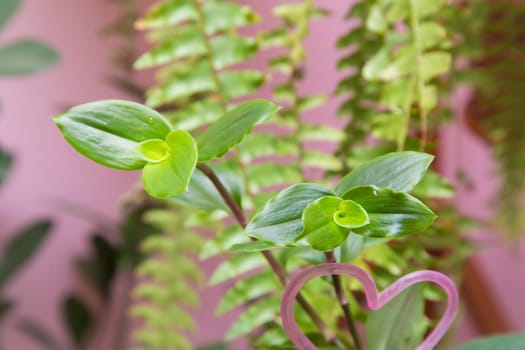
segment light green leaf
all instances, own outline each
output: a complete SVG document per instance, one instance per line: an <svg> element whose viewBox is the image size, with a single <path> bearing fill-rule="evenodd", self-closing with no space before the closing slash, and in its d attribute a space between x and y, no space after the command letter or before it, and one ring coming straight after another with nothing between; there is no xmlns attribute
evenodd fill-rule
<svg viewBox="0 0 525 350"><path fill-rule="evenodd" d="M214 272L209 282L211 286L230 279L235 278L242 274L257 268L265 265L266 261L262 255L258 253L240 253L233 256L227 260L221 263Z"/></svg>
<svg viewBox="0 0 525 350"><path fill-rule="evenodd" d="M257 51L258 47L256 42L254 39L247 37L243 37L231 35L223 36L216 37L211 40L211 47L214 54L214 65L216 69L222 69L226 67L250 59Z"/></svg>
<svg viewBox="0 0 525 350"><path fill-rule="evenodd" d="M171 26L174 26L183 22L188 21L196 20L198 15L196 10L191 2L187 0L167 0L156 4L150 9L144 17L136 22L136 27L139 29L158 29Z"/></svg>
<svg viewBox="0 0 525 350"><path fill-rule="evenodd" d="M219 304L215 312L216 315L220 315L233 309L267 294L274 292L278 287L278 283L275 277L271 271L264 271L237 283L230 289L226 293Z"/></svg>
<svg viewBox="0 0 525 350"><path fill-rule="evenodd" d="M387 29L388 24L384 14L380 6L376 4L376 5L371 6L366 22L366 26L370 31L378 33L384 33Z"/></svg>
<svg viewBox="0 0 525 350"><path fill-rule="evenodd" d="M349 189L353 187L365 185L373 185L379 187L383 187L390 188L396 191L403 192L410 191L421 179L427 170L434 157L425 153L407 151L390 153L376 158L357 167L342 179L335 189L335 193L340 196Z"/></svg>
<svg viewBox="0 0 525 350"><path fill-rule="evenodd" d="M225 31L229 29L236 28L259 22L260 18L249 6L244 6L233 2L213 1L206 1L203 6L203 10L205 19L206 31L208 35L221 31Z"/></svg>
<svg viewBox="0 0 525 350"><path fill-rule="evenodd" d="M346 240L351 228L362 226L368 224L368 216L362 207L352 201L344 201L337 197L331 196L327 196L318 199L310 203L303 212L302 219L304 227L303 230L295 240L306 239L312 248L322 251L329 251L339 246Z"/></svg>
<svg viewBox="0 0 525 350"><path fill-rule="evenodd" d="M415 196L426 198L441 198L445 199L450 198L454 195L454 187L447 179L432 171L428 171L424 176L420 182L416 185L412 191Z"/></svg>
<svg viewBox="0 0 525 350"><path fill-rule="evenodd" d="M4 286L10 278L18 272L32 257L36 253L48 236L52 227L52 222L45 220L43 221L36 222L24 228L6 243L2 252L2 256L0 258L0 289Z"/></svg>
<svg viewBox="0 0 525 350"><path fill-rule="evenodd" d="M243 163L250 163L253 159L265 156L287 155L290 156L296 155L298 151L298 145L291 140L282 138L272 133L258 132L250 135L250 137L246 138L239 147L241 159L242 159Z"/></svg>
<svg viewBox="0 0 525 350"><path fill-rule="evenodd" d="M268 250L277 247L275 244L261 241L252 241L254 242L239 243L232 245L230 249L231 252L258 252Z"/></svg>
<svg viewBox="0 0 525 350"><path fill-rule="evenodd" d="M281 164L272 162L268 163L261 163L250 165L247 170L248 177L250 180L250 190L253 192L257 192L270 186L296 183L301 181L303 177L301 171L293 167L286 167Z"/></svg>
<svg viewBox="0 0 525 350"><path fill-rule="evenodd" d="M199 128L207 124L215 121L220 117L223 112L223 107L221 103L217 101L206 99L207 100L198 101L185 108L178 110L173 113L166 115L168 119L170 119L174 128L189 131Z"/></svg>
<svg viewBox="0 0 525 350"><path fill-rule="evenodd" d="M227 113L208 128L201 136L198 141L199 155L199 161L205 161L219 157L226 153L229 149L240 143L245 136L249 133L255 125L262 122L274 114L280 107L264 100L253 100L239 105Z"/></svg>
<svg viewBox="0 0 525 350"><path fill-rule="evenodd" d="M425 229L432 224L436 216L427 206L417 199L406 193L400 192L395 192L391 189L387 188L381 188L374 186L361 186L350 189L341 196L346 200L352 200L362 206L368 214L370 220L369 224L358 228L352 229L353 232L375 237L400 237L421 231Z"/></svg>
<svg viewBox="0 0 525 350"><path fill-rule="evenodd" d="M253 93L264 83L264 76L260 72L251 70L243 70L239 71L228 71L221 74L219 78L225 99L231 100L231 99Z"/></svg>
<svg viewBox="0 0 525 350"><path fill-rule="evenodd" d="M278 244L293 244L296 238L303 230L302 216L303 212L309 204L319 198L326 196L334 196L332 191L318 185L314 184L303 183L292 186L282 191L273 199L268 202L263 210L255 215L250 222L246 229L248 235L256 237L261 240Z"/></svg>
<svg viewBox="0 0 525 350"><path fill-rule="evenodd" d="M12 164L13 160L12 156L11 155L0 148L0 186L6 178L8 172Z"/></svg>
<svg viewBox="0 0 525 350"><path fill-rule="evenodd" d="M179 195L171 197L169 200L188 207L206 210L223 210L229 212L230 209L212 182L200 170L194 172L189 183L188 191ZM237 170L223 164L210 164L208 165L214 172L240 207L241 204L242 192L244 192L242 176Z"/></svg>
<svg viewBox="0 0 525 350"><path fill-rule="evenodd" d="M434 85L425 85L423 91L423 93L421 99L421 108L427 112L431 111L433 109L437 106L438 102L438 96L437 87Z"/></svg>
<svg viewBox="0 0 525 350"><path fill-rule="evenodd" d="M426 22L420 23L419 30L419 35L421 42L422 47L425 51L434 47L439 46L446 40L447 33L445 28L441 25L435 22L426 21Z"/></svg>
<svg viewBox="0 0 525 350"><path fill-rule="evenodd" d="M351 232L346 240L340 247L336 248L335 253L338 258L338 261L348 263L352 263L360 254L364 249L372 247L377 245L381 245L391 239L385 238L370 237L357 234Z"/></svg>
<svg viewBox="0 0 525 350"><path fill-rule="evenodd" d="M421 79L427 81L437 76L449 72L452 62L452 57L450 53L438 51L439 52L431 52L423 54L421 60L420 69Z"/></svg>
<svg viewBox="0 0 525 350"><path fill-rule="evenodd" d="M186 191L195 167L198 157L196 144L191 135L185 131L179 130L171 132L166 138L165 145L168 150L162 161L158 161L154 163L149 163L145 166L142 174L145 190L151 195L155 197L162 198L182 193Z"/></svg>
<svg viewBox="0 0 525 350"><path fill-rule="evenodd" d="M254 329L274 320L278 317L277 313L279 309L280 297L271 297L255 303L248 307L234 323L228 331L224 339L230 340L242 335L250 333Z"/></svg>
<svg viewBox="0 0 525 350"><path fill-rule="evenodd" d="M387 68L391 62L391 60L389 56L389 52L387 48L384 48L379 51L371 58L366 62L363 68L362 73L364 78L368 80L376 80L381 78L384 72Z"/></svg>
<svg viewBox="0 0 525 350"><path fill-rule="evenodd" d="M17 10L21 4L21 0L2 0L0 3L0 31L3 27Z"/></svg>
<svg viewBox="0 0 525 350"><path fill-rule="evenodd" d="M414 0L414 2L416 6L416 11L418 15L419 19L423 19L428 16L436 13L441 7L445 5L445 0L435 0L431 1L423 0Z"/></svg>
<svg viewBox="0 0 525 350"><path fill-rule="evenodd" d="M169 122L159 113L140 104L132 102L116 100L105 100L85 104L74 107L65 113L54 117L55 122L68 142L80 153L100 164L113 168L129 170L142 168L146 163L140 152L140 142L152 139L164 139L172 129Z"/></svg>
<svg viewBox="0 0 525 350"><path fill-rule="evenodd" d="M56 51L47 45L35 40L25 39L27 40L21 40L0 48L0 76L15 76L32 74L49 68L55 65L59 62L59 57Z"/></svg>
<svg viewBox="0 0 525 350"><path fill-rule="evenodd" d="M412 349L416 347L419 342L422 335L418 325L424 322L424 310L423 285L418 284L402 292L382 308L376 311L369 311L365 328L367 341L369 350L397 350Z"/></svg>
<svg viewBox="0 0 525 350"><path fill-rule="evenodd" d="M496 336L489 337L478 339L462 345L454 347L453 350L493 350L497 349L514 350L522 350L525 346L525 332L520 334L515 334Z"/></svg>
<svg viewBox="0 0 525 350"><path fill-rule="evenodd" d="M404 128L405 122L404 116L400 114L377 114L379 115L374 115L371 119L372 132L373 136L381 140L392 141L398 140L399 136L402 132Z"/></svg>

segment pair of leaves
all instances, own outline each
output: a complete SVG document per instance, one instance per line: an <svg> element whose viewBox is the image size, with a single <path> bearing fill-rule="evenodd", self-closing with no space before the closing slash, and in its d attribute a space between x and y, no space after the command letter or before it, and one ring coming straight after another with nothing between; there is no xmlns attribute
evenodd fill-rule
<svg viewBox="0 0 525 350"><path fill-rule="evenodd" d="M398 152L379 157L358 167L342 179L336 187L335 192L315 184L298 184L285 189L274 199L268 202L264 209L253 217L246 229L248 234L263 241L279 245L294 245L298 239L312 234L309 241L310 245L321 250L330 250L344 242L350 231L367 236L384 237L399 237L425 229L434 221L435 215L422 202L404 192L409 191L420 181L433 158L427 154L415 152ZM356 221L348 223L338 219L339 225L333 215L345 214L345 210L340 210L342 202L350 206L346 217ZM329 242L327 236L331 236L333 241ZM361 209L366 210L366 217Z"/></svg>
<svg viewBox="0 0 525 350"><path fill-rule="evenodd" d="M80 153L100 164L108 167L126 170L143 169L143 181L146 189L152 196L163 198L185 192L197 162L210 160L221 156L238 143L252 130L253 126L267 119L277 111L279 107L265 100L256 100L244 103L231 110L206 130L196 142L190 134L181 130L173 130L167 119L152 109L136 103L116 100L105 100L77 106L65 113L54 117L55 122L68 142Z"/></svg>

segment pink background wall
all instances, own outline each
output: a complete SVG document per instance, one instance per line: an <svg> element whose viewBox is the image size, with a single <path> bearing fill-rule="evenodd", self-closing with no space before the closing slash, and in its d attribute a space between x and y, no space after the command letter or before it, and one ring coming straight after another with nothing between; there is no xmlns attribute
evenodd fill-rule
<svg viewBox="0 0 525 350"><path fill-rule="evenodd" d="M76 288L72 259L86 250L89 223L58 208L54 200L58 198L66 199L97 210L112 218L118 218L117 200L137 179L137 173L129 173L103 168L76 154L60 136L49 117L64 110L67 106L97 99L127 97L105 84L104 78L111 69L109 61L112 42L99 36L99 29L114 18L117 9L106 1L26 0L18 15L0 36L0 42L4 43L11 39L30 36L45 40L59 50L63 60L59 67L34 77L0 80L0 93L3 109L0 119L0 143L16 155L16 164L5 186L0 189L0 242L4 242L9 234L32 219L51 216L55 219L56 225L51 238L32 264L14 279L7 293L18 302L16 310L9 318L2 337L8 349L38 350L14 328L15 321L27 316L44 324L59 338L64 334L60 324L57 309L60 298L67 289ZM457 202L466 213L483 218L490 217L490 209L487 204L498 183L493 178L494 169L485 146L466 132L463 123L459 122L443 132L444 170L451 180L459 166L471 176L476 186L476 193L471 193L459 188ZM479 255L479 261L489 278L501 304L516 330L525 330L525 304L522 297L525 290L525 281L522 270L525 265L524 242L510 247L501 244L492 232L479 233L489 248ZM340 19L348 7L348 2L336 1L318 1L336 15L331 19L317 22L313 25L311 37L306 41L310 51L308 67L308 78L301 87L305 93L331 92L338 77L334 67L338 54L333 48L336 37L344 31L346 26ZM225 320L210 319L209 315L225 286L205 292L203 310L198 313L201 330L195 338L199 343L220 338L227 326ZM307 117L325 121L334 114L338 102L333 101L324 108L311 113ZM250 0L251 4L266 18L270 17L269 9L274 2ZM464 324L460 339L474 335L474 329ZM465 92L459 92L459 102L464 101ZM231 320L234 315L229 315L225 318Z"/></svg>

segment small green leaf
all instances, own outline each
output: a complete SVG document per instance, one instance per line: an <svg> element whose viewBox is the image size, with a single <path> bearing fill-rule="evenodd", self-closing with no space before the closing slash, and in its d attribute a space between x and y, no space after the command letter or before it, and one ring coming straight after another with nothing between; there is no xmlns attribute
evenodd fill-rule
<svg viewBox="0 0 525 350"><path fill-rule="evenodd" d="M441 25L435 22L424 22L420 24L419 32L421 42L423 49L427 50L440 45L446 38L446 29Z"/></svg>
<svg viewBox="0 0 525 350"><path fill-rule="evenodd" d="M140 151L140 143L152 139L159 139L164 140L171 130L169 122L156 111L137 103L117 100L105 100L85 104L74 107L65 113L54 117L55 122L68 142L80 153L100 164L113 168L129 170L142 168L146 163Z"/></svg>
<svg viewBox="0 0 525 350"><path fill-rule="evenodd" d="M525 348L525 332L520 334L515 334L489 337L478 339L462 345L454 347L453 350L493 350L497 349L514 350L521 350Z"/></svg>
<svg viewBox="0 0 525 350"><path fill-rule="evenodd" d="M369 11L368 17L366 21L366 26L370 31L378 33L383 33L386 31L388 23L382 10L379 5L372 5Z"/></svg>
<svg viewBox="0 0 525 350"><path fill-rule="evenodd" d="M352 200L361 205L367 212L371 223L359 228L352 229L353 232L369 236L380 237L399 237L418 232L423 230L432 224L436 216L424 203L406 193L400 192L395 192L391 189L387 188L381 188L374 186L359 186L351 189L344 193L342 198L346 200Z"/></svg>
<svg viewBox="0 0 525 350"><path fill-rule="evenodd" d="M446 52L436 51L438 52L430 52L423 54L421 59L420 70L421 79L427 81L437 76L449 72L452 62L452 57L450 53Z"/></svg>
<svg viewBox="0 0 525 350"><path fill-rule="evenodd" d="M347 228L355 228L363 226L369 223L369 218L367 213L363 207L351 200L343 200L339 205L339 210L335 212L333 218L337 225Z"/></svg>
<svg viewBox="0 0 525 350"><path fill-rule="evenodd" d="M34 255L44 242L47 237L48 236L52 226L51 222L47 220L43 220L32 224L26 227L18 233L6 244L0 259L0 288L3 287L10 278L17 273L20 268Z"/></svg>
<svg viewBox="0 0 525 350"><path fill-rule="evenodd" d="M40 42L27 39L29 40L21 40L0 48L0 76L16 76L32 74L49 68L57 64L59 60L59 57L55 50Z"/></svg>
<svg viewBox="0 0 525 350"><path fill-rule="evenodd" d="M166 144L169 149L169 155L161 161L153 163L149 163L145 166L142 174L145 190L154 197L163 198L182 193L186 191L197 162L197 150L195 142L191 135L185 131L181 130L177 130L171 132L166 138Z"/></svg>
<svg viewBox="0 0 525 350"><path fill-rule="evenodd" d="M407 151L390 153L376 158L357 167L342 179L335 189L335 193L340 196L348 190L353 187L365 185L373 185L379 187L391 188L395 191L404 192L409 191L420 181L434 157L425 153Z"/></svg>
<svg viewBox="0 0 525 350"><path fill-rule="evenodd" d="M156 163L160 162L164 160L168 157L169 153L169 148L167 144L164 140L156 139L152 139L142 142L139 146L139 150L141 154L145 160L152 163Z"/></svg>
<svg viewBox="0 0 525 350"><path fill-rule="evenodd" d="M198 140L199 156L199 161L205 161L222 156L231 148L240 143L245 136L252 131L253 126L265 120L274 114L279 108L279 107L265 100L256 100L243 103L227 113L208 128Z"/></svg>
<svg viewBox="0 0 525 350"><path fill-rule="evenodd" d="M302 219L304 227L302 232L296 239L296 241L305 238L313 249L323 251L329 251L335 248L345 241L350 231L348 228L338 225L334 220L337 215L345 214L340 206L344 200L337 197L331 196L327 196L318 199L310 203L306 208L303 213Z"/></svg>
<svg viewBox="0 0 525 350"><path fill-rule="evenodd" d="M251 270L264 266L266 263L266 261L262 255L257 253L240 253L235 255L229 259L221 263L214 272L210 280L210 285L214 285L239 276L240 275Z"/></svg>
<svg viewBox="0 0 525 350"><path fill-rule="evenodd" d="M454 194L454 186L446 179L435 172L429 171L425 175L420 182L416 185L412 191L414 195L418 197L429 198L445 198L443 199L451 198Z"/></svg>
<svg viewBox="0 0 525 350"><path fill-rule="evenodd" d="M416 348L420 338L421 329L418 329L418 324L424 323L423 285L419 284L409 288L401 293L379 310L369 312L365 328L367 341L369 350L396 350L411 349Z"/></svg>
<svg viewBox="0 0 525 350"><path fill-rule="evenodd" d="M263 325L266 323L276 319L278 310L279 311L280 297L275 297L268 298L253 304L248 307L233 324L226 334L225 339L230 340L242 335L250 333L254 329Z"/></svg>
<svg viewBox="0 0 525 350"><path fill-rule="evenodd" d="M64 301L62 306L63 318L64 322L67 327L72 340L77 346L80 346L86 342L89 331L92 325L92 316L87 306L77 296L69 295Z"/></svg>
<svg viewBox="0 0 525 350"><path fill-rule="evenodd" d="M0 3L0 29L4 26L17 10L21 4L21 0L2 0Z"/></svg>
<svg viewBox="0 0 525 350"><path fill-rule="evenodd" d="M13 161L13 159L11 155L0 148L0 186L6 178L6 177L11 166Z"/></svg>
<svg viewBox="0 0 525 350"><path fill-rule="evenodd" d="M314 184L303 183L291 186L281 192L273 199L267 202L263 210L255 215L250 222L246 229L248 235L256 237L261 240L278 244L293 244L296 238L303 230L302 216L303 212L309 204L319 198L327 196L333 196L333 192L321 186Z"/></svg>

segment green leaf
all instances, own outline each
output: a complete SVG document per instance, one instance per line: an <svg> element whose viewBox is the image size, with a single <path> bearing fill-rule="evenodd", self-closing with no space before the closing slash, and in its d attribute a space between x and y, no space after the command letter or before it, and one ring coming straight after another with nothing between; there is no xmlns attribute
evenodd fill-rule
<svg viewBox="0 0 525 350"><path fill-rule="evenodd" d="M405 117L401 114L377 114L379 115L374 115L371 119L372 132L373 136L381 140L392 141L398 140L400 135L403 131L405 123Z"/></svg>
<svg viewBox="0 0 525 350"><path fill-rule="evenodd" d="M189 131L199 128L209 123L215 122L223 114L223 108L220 102L207 99L208 100L199 101L192 103L189 107L175 111L174 113L167 115L168 119L172 120L173 127L176 129L181 129Z"/></svg>
<svg viewBox="0 0 525 350"><path fill-rule="evenodd" d="M206 210L223 210L229 213L230 209L216 188L207 176L205 176L200 170L194 172L190 181L187 192L170 198L169 200L188 207ZM223 164L209 164L208 166L212 169L235 200L237 204L241 206L242 193L244 192L242 176L237 170Z"/></svg>
<svg viewBox="0 0 525 350"><path fill-rule="evenodd" d="M410 191L421 179L427 170L434 157L425 153L407 151L405 152L396 152L387 154L360 165L344 177L336 187L335 193L340 196L348 190L353 187L365 185L373 185L379 187L391 188L395 191L402 192Z"/></svg>
<svg viewBox="0 0 525 350"><path fill-rule="evenodd" d="M365 328L367 341L369 350L395 350L412 349L416 347L420 339L419 333L418 324L424 323L424 310L423 285L419 284L409 288L401 293L379 310L369 312Z"/></svg>
<svg viewBox="0 0 525 350"><path fill-rule="evenodd" d="M350 189L341 196L346 200L352 200L362 206L368 214L370 220L369 224L358 228L352 229L353 232L375 237L400 237L423 230L432 224L436 216L426 205L417 199L406 193L400 192L395 192L391 189L387 188L381 188L374 186L361 186Z"/></svg>
<svg viewBox="0 0 525 350"><path fill-rule="evenodd" d="M245 136L249 133L255 125L262 122L274 114L279 108L279 107L265 100L255 100L241 104L227 113L208 128L201 136L198 141L199 157L199 161L205 161L222 156L231 148L240 143Z"/></svg>
<svg viewBox="0 0 525 350"><path fill-rule="evenodd" d="M246 309L233 324L226 334L225 339L230 340L242 335L249 333L256 328L276 319L279 308L280 301L280 297L272 297L253 304Z"/></svg>
<svg viewBox="0 0 525 350"><path fill-rule="evenodd" d="M420 182L416 185L412 191L412 193L418 197L429 198L441 198L445 199L450 198L454 195L454 186L446 179L435 172L429 171L424 176Z"/></svg>
<svg viewBox="0 0 525 350"><path fill-rule="evenodd" d="M525 346L525 332L520 334L515 334L496 336L489 337L478 339L462 345L454 347L453 350L493 350L497 349L514 350L522 350Z"/></svg>
<svg viewBox="0 0 525 350"><path fill-rule="evenodd" d="M252 38L229 35L227 36L221 36L211 39L211 47L214 54L214 67L217 69L222 69L228 66L241 62L246 61L256 53L258 48L256 41Z"/></svg>
<svg viewBox="0 0 525 350"><path fill-rule="evenodd" d="M364 209L351 200L345 201L337 197L331 196L327 196L318 199L310 203L303 212L302 219L304 227L303 230L295 240L306 239L312 248L322 251L330 251L342 244L346 239L350 231L350 228L362 226L368 224L368 216Z"/></svg>
<svg viewBox="0 0 525 350"><path fill-rule="evenodd" d="M21 0L2 0L0 3L0 31L2 28L14 14L17 10L21 4Z"/></svg>
<svg viewBox="0 0 525 350"><path fill-rule="evenodd" d="M169 151L167 157L158 162L149 163L145 166L142 174L145 190L151 195L155 197L162 198L182 193L186 191L197 162L198 155L197 151L197 147L194 140L190 134L182 130L174 130L166 138L166 144Z"/></svg>
<svg viewBox="0 0 525 350"><path fill-rule="evenodd" d="M366 26L370 31L378 33L384 33L387 29L388 24L384 14L380 6L378 5L372 5L369 11L368 17L366 21Z"/></svg>
<svg viewBox="0 0 525 350"><path fill-rule="evenodd" d="M231 252L258 252L271 249L277 246L275 244L261 241L255 241L253 242L238 243L231 246L230 251Z"/></svg>
<svg viewBox="0 0 525 350"><path fill-rule="evenodd" d="M267 202L263 210L255 215L250 222L246 229L247 234L255 237L261 240L278 244L293 244L296 238L303 230L302 216L303 212L310 203L322 197L329 196L333 196L333 192L321 186L314 184L303 183L291 186L281 192L273 199Z"/></svg>
<svg viewBox="0 0 525 350"><path fill-rule="evenodd" d="M250 302L275 291L278 287L278 283L273 273L269 271L264 271L237 283L230 289L226 293L219 304L215 312L218 315L225 313L246 303Z"/></svg>
<svg viewBox="0 0 525 350"><path fill-rule="evenodd" d="M264 76L260 72L252 70L244 70L240 71L228 71L220 74L219 78L225 98L229 100L238 97L253 93L264 83Z"/></svg>
<svg viewBox="0 0 525 350"><path fill-rule="evenodd" d="M421 42L422 48L425 50L427 50L437 46L441 45L446 38L447 34L446 29L438 23L434 22L424 22L420 24L419 30L419 34Z"/></svg>
<svg viewBox="0 0 525 350"><path fill-rule="evenodd" d="M80 346L86 342L92 323L92 316L87 306L78 298L76 296L70 295L64 301L62 306L63 318L64 322L67 327L71 338L75 345Z"/></svg>
<svg viewBox="0 0 525 350"><path fill-rule="evenodd" d="M0 47L0 76L16 76L32 74L41 71L45 70L55 65L59 62L59 57L56 51L47 45L35 40L25 39L27 40L20 40L3 47Z"/></svg>
<svg viewBox="0 0 525 350"><path fill-rule="evenodd" d="M156 4L151 8L143 18L137 21L136 26L139 29L157 29L165 27L173 26L186 21L196 20L198 18L198 14L192 3L186 0L168 0Z"/></svg>
<svg viewBox="0 0 525 350"><path fill-rule="evenodd" d="M233 256L229 259L221 263L214 272L210 280L210 285L214 285L239 276L240 275L251 270L265 265L266 261L262 255L257 253L241 253Z"/></svg>
<svg viewBox="0 0 525 350"><path fill-rule="evenodd" d="M14 303L9 300L4 299L0 299L0 325L2 321L8 314L14 306Z"/></svg>
<svg viewBox="0 0 525 350"><path fill-rule="evenodd" d="M47 220L43 220L34 223L24 228L12 238L7 243L4 248L3 253L0 259L0 288L4 286L8 280L22 268L38 250L47 238L52 227L52 223Z"/></svg>
<svg viewBox="0 0 525 350"><path fill-rule="evenodd" d="M13 159L11 155L0 148L0 185L3 183L6 178L6 177L11 166L13 161Z"/></svg>
<svg viewBox="0 0 525 350"><path fill-rule="evenodd" d="M364 249L378 245L382 244L391 239L387 238L381 238L365 236L357 234L351 232L346 240L341 246L337 248L335 252L339 262L351 263L357 258Z"/></svg>
<svg viewBox="0 0 525 350"><path fill-rule="evenodd" d="M364 78L368 80L376 80L381 78L384 72L387 68L391 62L388 49L387 48L383 48L367 61L364 66L362 72Z"/></svg>
<svg viewBox="0 0 525 350"><path fill-rule="evenodd" d="M421 59L420 70L421 79L427 81L437 76L449 72L452 62L452 57L450 53L438 51L439 52L430 52L423 54Z"/></svg>
<svg viewBox="0 0 525 350"><path fill-rule="evenodd" d="M209 35L217 32L256 23L259 21L259 17L250 7L231 2L215 1L206 1L203 6L204 18L205 16L206 31Z"/></svg>
<svg viewBox="0 0 525 350"><path fill-rule="evenodd" d="M23 320L17 324L17 329L24 334L37 343L42 349L49 350L59 350L64 349L59 343L53 335L39 325L29 320Z"/></svg>
<svg viewBox="0 0 525 350"><path fill-rule="evenodd" d="M157 112L138 103L116 100L105 100L85 104L74 107L65 113L54 117L55 122L68 142L80 153L100 164L113 168L129 170L142 168L146 163L140 152L140 143L152 139L159 139L164 140L171 130L169 122Z"/></svg>

